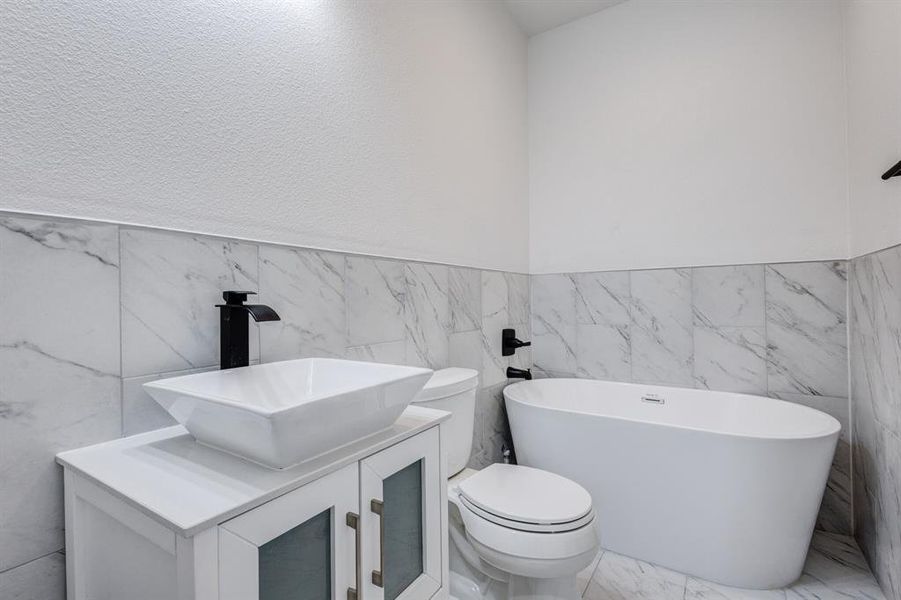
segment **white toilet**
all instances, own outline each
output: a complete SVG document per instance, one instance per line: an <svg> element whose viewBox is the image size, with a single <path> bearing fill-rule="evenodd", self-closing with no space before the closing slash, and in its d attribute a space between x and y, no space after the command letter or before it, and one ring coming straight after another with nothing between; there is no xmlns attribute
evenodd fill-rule
<svg viewBox="0 0 901 600"><path fill-rule="evenodd" d="M479 471L466 468L472 444L478 372L470 369L450 368L436 372L413 402L452 413L448 428L450 440L448 447L451 595L458 600L502 600L516 598L579 598L576 582L577 573L588 566L599 550L590 493L576 483L547 471L515 465L493 464Z"/></svg>

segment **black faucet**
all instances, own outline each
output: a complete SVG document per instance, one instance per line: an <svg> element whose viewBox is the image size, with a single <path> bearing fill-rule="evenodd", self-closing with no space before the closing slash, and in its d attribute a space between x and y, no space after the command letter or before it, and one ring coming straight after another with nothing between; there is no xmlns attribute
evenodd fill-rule
<svg viewBox="0 0 901 600"><path fill-rule="evenodd" d="M532 380L532 375L530 369L520 369L512 367L507 367L506 374L507 378L522 378L526 380Z"/></svg>
<svg viewBox="0 0 901 600"><path fill-rule="evenodd" d="M514 354L517 348L531 346L531 342L525 342L516 338L515 329L509 328L502 329L502 356L509 356Z"/></svg>
<svg viewBox="0 0 901 600"><path fill-rule="evenodd" d="M271 308L264 305L245 305L248 295L255 295L257 292L245 291L223 291L224 304L215 305L220 309L220 369L226 369L247 366L249 361L248 313L256 322L273 321L279 321L281 317Z"/></svg>

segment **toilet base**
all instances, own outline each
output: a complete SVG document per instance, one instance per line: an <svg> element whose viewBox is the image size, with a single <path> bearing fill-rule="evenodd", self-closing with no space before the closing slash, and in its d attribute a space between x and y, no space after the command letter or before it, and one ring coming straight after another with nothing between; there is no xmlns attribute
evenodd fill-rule
<svg viewBox="0 0 901 600"><path fill-rule="evenodd" d="M576 578L572 577L551 579L539 579L516 576L511 576L506 583L483 576L481 581L474 581L459 573L452 571L450 575L450 596L452 600L580 600Z"/></svg>
<svg viewBox="0 0 901 600"><path fill-rule="evenodd" d="M539 579L516 576L512 576L508 583L507 600L579 600L581 596L578 591L577 580L575 576L556 578Z"/></svg>
<svg viewBox="0 0 901 600"><path fill-rule="evenodd" d="M450 595L453 600L579 600L578 586L575 574L564 577L536 578L523 576L504 571L482 559L470 540L466 538L464 526L455 506L451 503L449 516L450 536L449 551L450 581ZM588 560L594 557L596 550Z"/></svg>

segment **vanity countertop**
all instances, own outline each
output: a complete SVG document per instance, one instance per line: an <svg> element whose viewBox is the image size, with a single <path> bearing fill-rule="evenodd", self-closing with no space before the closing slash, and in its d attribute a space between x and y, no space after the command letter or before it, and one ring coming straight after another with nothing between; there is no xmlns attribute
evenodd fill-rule
<svg viewBox="0 0 901 600"><path fill-rule="evenodd" d="M150 517L185 537L190 537L211 526L216 525L292 490L432 427L450 417L449 413L411 405L390 428L289 468L274 470L198 443L179 425L64 452L57 455L57 462L120 498Z"/></svg>

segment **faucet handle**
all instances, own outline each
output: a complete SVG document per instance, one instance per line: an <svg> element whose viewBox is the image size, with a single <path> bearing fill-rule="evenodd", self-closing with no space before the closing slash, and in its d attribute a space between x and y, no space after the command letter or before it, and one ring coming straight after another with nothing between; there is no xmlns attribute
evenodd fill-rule
<svg viewBox="0 0 901 600"><path fill-rule="evenodd" d="M233 291L224 291L222 295L227 305L228 304L237 304L239 305L246 301L249 295L256 295L256 292L252 291Z"/></svg>

